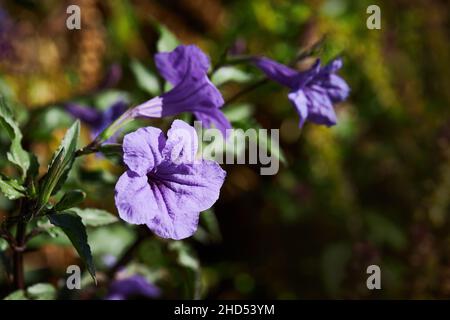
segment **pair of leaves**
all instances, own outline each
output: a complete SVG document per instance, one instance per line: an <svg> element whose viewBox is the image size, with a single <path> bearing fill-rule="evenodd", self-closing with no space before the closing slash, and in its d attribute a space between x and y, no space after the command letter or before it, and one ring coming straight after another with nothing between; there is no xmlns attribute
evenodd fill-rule
<svg viewBox="0 0 450 320"><path fill-rule="evenodd" d="M75 159L75 153L77 149L77 142L79 137L80 127L78 119L69 129L66 133L60 146L54 154L49 166L48 172L41 180L39 196L39 205L45 205L48 201L51 195L57 192L66 180Z"/></svg>
<svg viewBox="0 0 450 320"><path fill-rule="evenodd" d="M7 134L11 141L10 151L7 154L7 159L14 164L20 169L22 179L24 180L30 167L31 162L31 158L30 154L23 149L22 144L22 140L23 136L18 125L14 119L12 112L8 106L4 97L0 97L0 124L5 130Z"/></svg>

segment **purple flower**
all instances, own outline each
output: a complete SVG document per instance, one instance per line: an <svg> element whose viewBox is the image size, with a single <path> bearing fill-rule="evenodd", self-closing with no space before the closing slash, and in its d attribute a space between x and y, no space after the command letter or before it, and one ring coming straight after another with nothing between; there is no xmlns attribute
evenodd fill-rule
<svg viewBox="0 0 450 320"><path fill-rule="evenodd" d="M207 74L210 64L208 57L195 45L182 45L170 52L161 53L155 54L155 63L161 75L175 87L172 90L160 96L146 102L133 109L133 117L159 117L170 116L186 112L191 112L202 122L205 127L210 127L214 124L225 137L226 129L231 128L231 125L220 109L224 102L223 98L220 92L210 81Z"/></svg>
<svg viewBox="0 0 450 320"><path fill-rule="evenodd" d="M159 297L161 293L159 288L153 284L149 282L146 278L140 275L134 275L127 278L116 280L110 285L109 289L108 294L105 299L110 300L125 300L129 298L138 297L155 298Z"/></svg>
<svg viewBox="0 0 450 320"><path fill-rule="evenodd" d="M117 119L127 110L127 104L123 100L119 100L109 107L106 111L102 112L93 108L81 106L81 105L73 103L68 103L65 107L66 111L74 117L79 119L87 125L88 125L91 130L91 134L93 138L97 137L101 132ZM118 136L114 135L104 142L115 142L117 137Z"/></svg>
<svg viewBox="0 0 450 320"><path fill-rule="evenodd" d="M215 161L196 159L198 144L198 138L195 129L181 120L175 120L169 130L167 140L160 129L152 127L141 128L136 131L126 135L123 143L124 161L128 169L119 179L115 188L115 203L121 218L131 224L145 224L155 233L162 238L181 239L191 236L197 229L199 213L209 208L216 202L226 174Z"/></svg>
<svg viewBox="0 0 450 320"><path fill-rule="evenodd" d="M255 65L259 68L271 79L291 89L288 97L298 111L300 118L300 122L299 126L302 127L305 121L308 120L317 124L322 124L327 126L331 126L337 123L336 115L332 104L345 100L349 94L350 88L342 78L335 74L342 66L342 60L337 58L324 67L320 67L320 60L317 60L315 64L308 70L304 72L299 72L286 66L264 57L254 59Z"/></svg>

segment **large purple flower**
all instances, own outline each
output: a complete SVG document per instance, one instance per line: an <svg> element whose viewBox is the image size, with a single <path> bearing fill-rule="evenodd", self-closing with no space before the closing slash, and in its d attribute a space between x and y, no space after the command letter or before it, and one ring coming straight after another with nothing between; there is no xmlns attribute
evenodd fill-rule
<svg viewBox="0 0 450 320"><path fill-rule="evenodd" d="M175 87L161 96L150 100L134 108L133 113L133 117L159 117L170 116L186 112L192 112L205 128L214 125L225 137L226 129L231 128L231 125L220 109L224 103L223 97L219 91L210 81L207 74L210 64L208 57L195 45L181 45L170 52L159 53L155 55L155 63L161 75Z"/></svg>
<svg viewBox="0 0 450 320"><path fill-rule="evenodd" d="M196 158L198 139L195 129L181 120L175 120L169 130L167 140L160 129L152 127L141 128L136 131L126 135L123 143L124 161L128 169L118 180L115 190L115 202L121 218L126 221L133 224L145 224L155 233L163 238L182 239L191 236L197 229L199 213L209 208L216 202L226 174L216 162Z"/></svg>
<svg viewBox="0 0 450 320"><path fill-rule="evenodd" d="M345 100L350 92L350 88L342 78L335 74L342 66L342 60L337 58L324 67L321 67L319 59L309 70L303 72L299 72L286 66L264 57L254 58L255 65L259 68L271 79L291 89L288 97L298 111L300 118L300 126L301 128L306 120L322 125L331 126L337 123L336 115L332 104Z"/></svg>
<svg viewBox="0 0 450 320"><path fill-rule="evenodd" d="M119 100L113 104L106 110L102 112L93 108L87 107L74 103L68 103L65 107L66 111L70 114L75 118L79 119L88 126L91 130L91 134L93 138L97 137L101 132L117 119L127 110L127 104L123 100ZM114 135L104 142L115 142L117 135Z"/></svg>
<svg viewBox="0 0 450 320"><path fill-rule="evenodd" d="M153 284L149 282L146 278L140 275L135 275L122 279L116 280L110 285L106 299L109 300L124 300L135 297L155 298L159 297L161 293L159 288Z"/></svg>

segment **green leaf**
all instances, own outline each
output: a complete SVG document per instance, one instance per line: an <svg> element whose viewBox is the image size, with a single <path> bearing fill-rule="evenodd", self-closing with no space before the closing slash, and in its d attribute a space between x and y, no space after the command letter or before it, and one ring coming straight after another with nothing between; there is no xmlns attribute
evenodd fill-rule
<svg viewBox="0 0 450 320"><path fill-rule="evenodd" d="M351 250L349 246L345 243L335 243L327 247L324 251L321 258L321 262L322 276L326 290L333 298L336 297L339 292L346 273L346 268L349 260L351 256Z"/></svg>
<svg viewBox="0 0 450 320"><path fill-rule="evenodd" d="M54 300L56 297L56 290L54 286L48 283L39 283L34 285L27 288L26 291L22 290L18 290L13 292L3 299L5 300Z"/></svg>
<svg viewBox="0 0 450 320"><path fill-rule="evenodd" d="M64 234L61 228L57 227L51 223L50 222L47 216L42 216L44 217L40 217L37 221L37 226L42 230L46 232L50 237L55 238L63 236Z"/></svg>
<svg viewBox="0 0 450 320"><path fill-rule="evenodd" d="M8 247L9 246L7 241L5 239L1 238L0 239L0 251L5 251Z"/></svg>
<svg viewBox="0 0 450 320"><path fill-rule="evenodd" d="M29 300L26 296L24 290L18 290L13 292L4 298L4 300Z"/></svg>
<svg viewBox="0 0 450 320"><path fill-rule="evenodd" d="M405 248L407 244L407 239L405 235L403 230L390 219L385 216L376 213L370 212L365 215L366 220L368 228L368 238L373 242L380 246L387 245L396 250L401 250Z"/></svg>
<svg viewBox="0 0 450 320"><path fill-rule="evenodd" d="M231 105L223 109L222 110L229 121L233 123L235 122L244 121L251 117L253 113L253 105L245 103L241 103L237 104Z"/></svg>
<svg viewBox="0 0 450 320"><path fill-rule="evenodd" d="M19 184L18 180L8 179L9 180L3 179L1 175L0 178L0 190L8 199L13 200L18 199L25 196L25 188Z"/></svg>
<svg viewBox="0 0 450 320"><path fill-rule="evenodd" d="M163 25L159 25L158 28L160 33L160 37L157 43L157 48L158 52L164 52L171 51L177 47L180 43L179 41L173 33Z"/></svg>
<svg viewBox="0 0 450 320"><path fill-rule="evenodd" d="M82 202L85 198L86 197L86 193L80 190L72 190L68 192L67 192L55 206L54 209L57 211L62 211L68 209L69 209Z"/></svg>
<svg viewBox="0 0 450 320"><path fill-rule="evenodd" d="M147 68L138 61L133 59L130 63L131 69L137 81L138 86L143 90L154 96L160 95L160 87L158 79L156 75L155 75Z"/></svg>
<svg viewBox="0 0 450 320"><path fill-rule="evenodd" d="M169 244L169 249L176 252L177 254L177 261L181 266L185 267L194 271L199 271L200 267L200 264L198 260L194 255L193 251L189 248L190 247L181 241L174 241Z"/></svg>
<svg viewBox="0 0 450 320"><path fill-rule="evenodd" d="M114 223L118 221L118 218L107 211L99 209L91 208L79 209L81 208L74 208L70 211L74 211L77 215L81 217L83 224L88 227L95 227L102 226Z"/></svg>
<svg viewBox="0 0 450 320"><path fill-rule="evenodd" d="M47 203L51 195L57 192L61 186L62 186L66 179L75 159L75 152L77 148L77 142L79 137L80 125L78 119L68 130L59 147L55 152L53 157L50 163L48 172L42 179L39 197L39 201L40 205Z"/></svg>
<svg viewBox="0 0 450 320"><path fill-rule="evenodd" d="M73 213L66 212L60 213L49 215L49 219L52 224L56 226L61 228L68 237L74 246L80 257L86 265L88 270L95 282L96 282L95 269L92 256L90 247L88 241L86 230L81 218L77 215Z"/></svg>
<svg viewBox="0 0 450 320"><path fill-rule="evenodd" d="M247 73L233 66L226 66L218 69L212 76L211 81L217 86L219 86L225 83L230 82L244 83L249 81L253 78Z"/></svg>
<svg viewBox="0 0 450 320"><path fill-rule="evenodd" d="M48 283L39 283L34 285L27 288L27 296L30 298L34 300L54 300L56 297L56 290L54 286Z"/></svg>
<svg viewBox="0 0 450 320"><path fill-rule="evenodd" d="M7 105L4 97L0 97L0 124L6 131L11 141L10 151L7 154L7 159L21 169L22 179L24 179L30 165L30 157L28 153L23 149L21 144L22 140L22 134L17 123L16 123L14 119L11 111Z"/></svg>

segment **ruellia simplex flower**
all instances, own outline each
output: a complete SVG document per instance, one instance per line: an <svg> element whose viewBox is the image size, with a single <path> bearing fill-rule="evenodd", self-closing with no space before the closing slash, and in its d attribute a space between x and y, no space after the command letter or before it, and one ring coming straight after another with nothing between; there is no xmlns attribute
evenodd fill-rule
<svg viewBox="0 0 450 320"><path fill-rule="evenodd" d="M14 289L25 289L23 253L29 241L44 232L49 225L67 235L92 277L97 282L96 272L86 233L83 212L75 207L86 198L85 192L78 190L66 191L61 197L61 190L77 159L93 153L107 154L112 151L120 154L125 170L116 182L114 198L119 217L128 224L140 225L161 238L179 240L191 237L197 230L200 214L214 205L219 198L227 174L220 164L233 163L237 152L229 152L228 148L239 149L238 145L250 141L248 159L238 156L237 163L261 164L268 167L261 169L261 175L273 175L278 171L278 162L274 162L263 145L277 146L278 142L278 129L270 129L270 138L267 129L234 129L223 110L232 97L227 102L210 78L219 67L211 67L209 57L195 45L180 45L171 51L157 53L153 60L163 79L171 85L170 89L135 106L128 107L127 101L119 99L102 112L68 101L64 105L65 111L77 120L69 128L49 164L45 173L40 175L37 157L24 147L22 133L6 100L2 98L0 108L1 125L12 142L7 157L17 169L17 176L1 174L1 191L18 205L1 225L0 234L12 251L11 277ZM319 60L305 71L299 71L264 57L225 57L221 64L241 63L257 67L267 78L239 91L235 96L240 96L272 80L290 89L289 98L299 115L301 128L307 121L320 125L331 126L338 122L333 105L346 99L350 90L345 81L335 73L342 67L342 59L335 59L322 68ZM150 296L159 296L159 290L138 276L117 279L116 275L127 261L126 253L123 259L116 260L107 276L112 282L109 298L120 299L136 291ZM125 131L128 125L138 123L138 119L151 119L175 116L168 132L153 126L142 127L130 132ZM78 148L80 121L91 130L92 141L84 147ZM197 120L194 124L180 119L181 114L192 114ZM138 237L136 244L144 238Z"/></svg>

